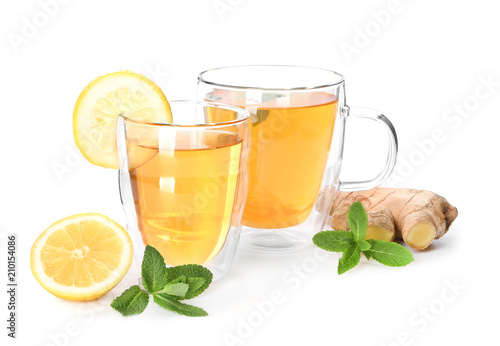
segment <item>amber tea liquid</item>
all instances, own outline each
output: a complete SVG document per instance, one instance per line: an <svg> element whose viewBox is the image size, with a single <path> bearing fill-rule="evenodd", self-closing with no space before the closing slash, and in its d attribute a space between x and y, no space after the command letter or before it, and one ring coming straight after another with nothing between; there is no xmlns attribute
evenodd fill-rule
<svg viewBox="0 0 500 346"><path fill-rule="evenodd" d="M338 105L337 96L322 92L295 93L286 95L278 94L262 94L256 103L251 101L251 94L239 91L217 90L206 96L207 100L243 107L250 111L252 123L250 131L251 141L248 168L248 191L242 221L243 225L256 228L269 229L277 229L295 226L305 221L311 213L318 195L330 148ZM219 121L225 120L222 109L210 109L212 118Z"/></svg>
<svg viewBox="0 0 500 346"><path fill-rule="evenodd" d="M241 139L235 134L217 131L176 133L174 138L167 139L166 144L153 147L142 146L138 148L132 143L127 144L129 155L135 152L151 159L141 165L130 170L130 176L138 224L144 243L155 247L163 256L168 265L177 265L189 263L202 264L213 258L222 248L231 225L231 218L237 185L241 147Z"/></svg>

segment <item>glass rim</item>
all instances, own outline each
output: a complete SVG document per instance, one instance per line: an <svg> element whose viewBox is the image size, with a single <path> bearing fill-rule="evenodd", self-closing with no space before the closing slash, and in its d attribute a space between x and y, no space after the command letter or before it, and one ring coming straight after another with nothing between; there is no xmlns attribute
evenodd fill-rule
<svg viewBox="0 0 500 346"><path fill-rule="evenodd" d="M198 78L198 82L202 82L206 84L219 86L227 88L242 89L267 90L278 91L280 90L289 91L312 90L336 86L344 83L345 79L343 75L337 72L325 68L305 66L293 65L284 65L276 64L278 65L268 64L257 64L253 65L242 65L226 66L209 69L203 71L199 73ZM204 75L209 72L227 69L240 68L246 68L249 67L275 67L282 68L280 67L291 68L308 69L327 72L336 76L339 80L333 83L322 84L320 85L285 88L271 87L273 88L248 86L236 85L224 84L211 81L203 78L203 74Z"/></svg>
<svg viewBox="0 0 500 346"><path fill-rule="evenodd" d="M209 123L210 122L199 124L177 124L174 122L170 123L154 122L150 122L133 119L125 115L121 114L117 115L124 120L133 123L141 125L154 126L159 127L163 126L185 128L215 127L224 127L238 124L247 121L250 117L250 112L247 110L241 107L215 102L207 101L175 100L169 101L169 105L184 105L205 106L224 109L228 110L233 111L241 115L240 119L231 120L229 121Z"/></svg>

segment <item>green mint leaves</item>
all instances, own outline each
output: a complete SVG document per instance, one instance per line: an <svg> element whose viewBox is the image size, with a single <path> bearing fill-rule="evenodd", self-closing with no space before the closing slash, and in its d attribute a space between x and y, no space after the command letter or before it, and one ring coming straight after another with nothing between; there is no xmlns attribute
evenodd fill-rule
<svg viewBox="0 0 500 346"><path fill-rule="evenodd" d="M368 219L366 211L360 202L356 202L351 205L347 215L348 223L351 231L323 231L318 233L312 238L315 245L327 251L343 253L338 265L338 274L340 275L353 268L358 264L361 258L361 253L363 253L367 259L373 258L380 263L389 266L398 267L405 266L413 261L413 257L410 251L403 246L397 243L371 239L365 240L368 224Z"/></svg>
<svg viewBox="0 0 500 346"><path fill-rule="evenodd" d="M195 297L202 293L210 284L212 280L212 273L207 269L199 265L188 264L175 267L167 268L167 281L172 284L181 283L186 284L189 286L184 298L185 299L190 299Z"/></svg>
<svg viewBox="0 0 500 346"><path fill-rule="evenodd" d="M201 308L180 302L179 300L190 299L199 295L210 285L213 277L211 272L207 269L200 265L190 264L167 268L163 258L159 252L154 248L150 246L146 246L142 266L142 282L145 292L137 285L132 286L115 299L111 304L113 308L125 316L142 313L145 309L149 302L149 295L153 295L153 301L162 307L186 316L208 316L207 312Z"/></svg>

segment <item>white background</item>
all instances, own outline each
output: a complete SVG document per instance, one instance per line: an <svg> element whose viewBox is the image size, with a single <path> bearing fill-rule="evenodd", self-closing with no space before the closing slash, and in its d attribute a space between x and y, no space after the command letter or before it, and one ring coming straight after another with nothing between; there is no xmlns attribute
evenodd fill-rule
<svg viewBox="0 0 500 346"><path fill-rule="evenodd" d="M0 295L0 339L2 345L136 345L150 343L177 345L230 345L224 338L233 335L235 344L254 345L412 345L497 344L499 298L496 245L500 240L498 217L500 58L498 9L492 0L458 1L405 0L321 1L260 0L136 1L69 1L47 8L48 0L2 1L0 12L1 33L0 96L0 169L1 291L6 290L6 233L18 234L19 291L18 296L18 339L6 338L7 294ZM229 274L191 302L208 310L209 318L188 318L164 310L151 304L142 315L125 318L110 308L108 303L134 281L138 273L132 270L123 282L105 297L93 303L73 303L53 297L38 284L30 272L29 252L34 239L55 220L77 213L98 211L125 225L125 220L118 195L117 172L90 165L77 153L72 136L72 110L79 92L96 76L122 69L130 69L151 76L163 89L169 99L194 98L197 73L208 68L227 65L261 63L307 65L333 69L346 75L348 103L380 109L392 120L398 132L400 148L398 165L388 185L428 189L442 194L459 209L459 216L449 233L425 251L412 251L416 260L406 268L390 268L364 260L353 270L339 277L336 272L339 254L326 255L312 246L295 254L271 255L239 251ZM383 136L354 122L349 125L343 179L366 178L376 173L383 156ZM275 289L281 292L285 300L264 317L254 304L269 300ZM467 110L464 115L450 114L457 105ZM491 88L488 94L481 81L490 80ZM54 167L67 167L63 174L56 174ZM353 50L350 55L342 51L348 45ZM432 138L434 132L440 132L438 140Z"/></svg>

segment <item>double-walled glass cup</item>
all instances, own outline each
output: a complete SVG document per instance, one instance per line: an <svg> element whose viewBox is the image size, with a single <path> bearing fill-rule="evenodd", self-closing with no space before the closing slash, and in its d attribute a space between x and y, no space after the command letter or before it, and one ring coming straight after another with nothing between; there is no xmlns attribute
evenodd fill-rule
<svg viewBox="0 0 500 346"><path fill-rule="evenodd" d="M246 167L249 144L249 113L244 109L232 106L213 103L180 101L170 102L173 118L173 124L140 122L124 116L118 117L117 140L120 162L119 180L121 197L126 216L128 232L133 236L136 262L140 265L146 245L151 245L161 253L167 265L200 264L207 266L218 279L227 272L235 254L241 229L241 219L245 198L247 174Z"/></svg>
<svg viewBox="0 0 500 346"><path fill-rule="evenodd" d="M240 244L245 247L260 250L287 251L301 248L309 243L313 234L323 229L333 202L334 194L339 191L366 190L380 185L391 173L395 165L397 152L397 139L395 131L389 120L379 112L374 110L348 107L345 98L345 83L342 75L326 69L292 66L256 65L218 68L202 72L198 78L198 99L243 107L251 113L250 140L250 150L248 168L248 192L242 219L243 230ZM370 180L351 182L340 181L339 176L342 162L344 142L344 132L347 119L355 117L364 118L377 123L387 130L389 145L385 166L377 176ZM319 199L321 190L323 198Z"/></svg>

